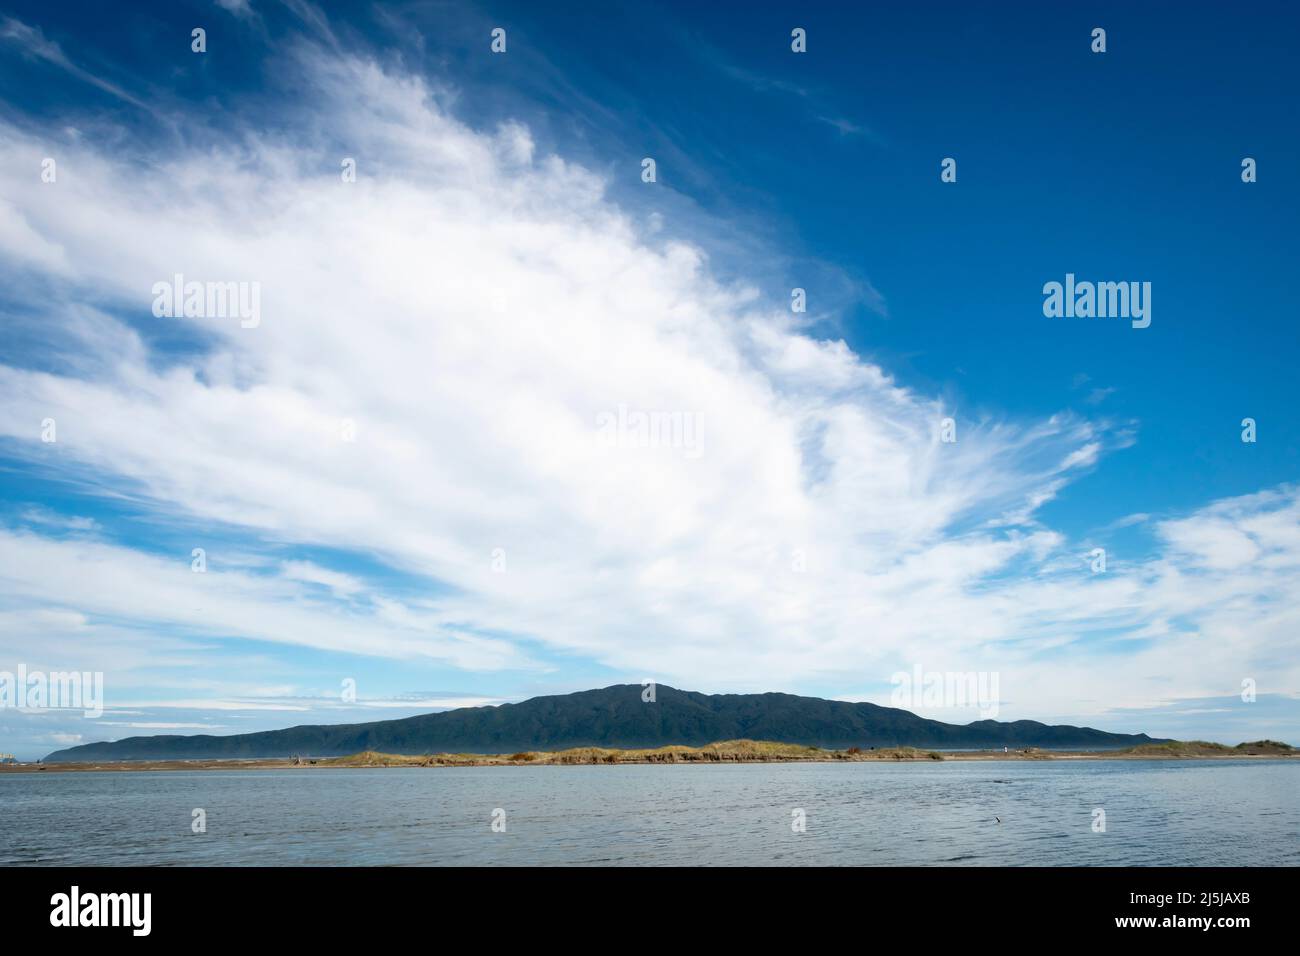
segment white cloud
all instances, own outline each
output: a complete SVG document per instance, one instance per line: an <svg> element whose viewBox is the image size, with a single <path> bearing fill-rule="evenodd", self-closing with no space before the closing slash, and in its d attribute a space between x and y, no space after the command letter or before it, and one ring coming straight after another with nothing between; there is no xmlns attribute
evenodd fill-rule
<svg viewBox="0 0 1300 956"><path fill-rule="evenodd" d="M27 56L42 60L95 87L119 99L144 110L150 109L145 103L125 91L119 86L87 70L70 60L57 42L47 39L40 29L7 16L0 24L0 39L16 46Z"/></svg>
<svg viewBox="0 0 1300 956"><path fill-rule="evenodd" d="M206 723L184 722L146 721L119 722L115 721L102 721L101 726L121 726L133 729L154 730L202 730L207 731L221 729L227 729L225 725Z"/></svg>
<svg viewBox="0 0 1300 956"><path fill-rule="evenodd" d="M1093 442L1071 452L1061 464L1061 470L1065 471L1072 468L1090 466L1098 460L1101 450L1101 443Z"/></svg>
<svg viewBox="0 0 1300 956"><path fill-rule="evenodd" d="M464 633L434 609L389 602L378 608L353 607L311 595L299 585L302 577L258 575L237 567L223 570L219 550L209 555L207 572L193 572L188 551L169 559L98 541L82 539L52 539L31 533L0 528L0 581L7 610L0 611L0 620L8 620L14 644L0 639L0 646L16 659L53 653L51 646L79 669L120 671L129 667L119 648L105 655L111 636L124 639L111 621L216 639L231 636L383 657L428 657L469 669L493 669L527 661L505 642ZM30 641L33 651L24 656L21 641Z"/></svg>
<svg viewBox="0 0 1300 956"><path fill-rule="evenodd" d="M363 590L364 584L356 577L327 569L313 563L304 561L289 561L282 565L281 572L284 577L292 580L318 584L328 588L338 597L349 597Z"/></svg>
<svg viewBox="0 0 1300 956"><path fill-rule="evenodd" d="M643 218L614 206L597 176L556 156L542 156L518 123L478 133L451 117L438 90L369 62L298 49L304 98L280 138L250 127L224 143L199 142L144 166L132 156L64 141L64 176L47 190L0 181L0 202L18 213L26 255L4 268L32 318L58 330L77 359L57 375L0 365L0 430L29 461L52 461L38 430L43 417L58 419L57 467L67 475L140 494L164 514L232 526L292 544L357 550L440 588L422 602L398 601L372 582L299 560L270 575L214 562L207 575L192 575L185 554L168 560L103 541L59 541L15 529L0 533L0 593L13 612L89 615L60 635L132 620L206 639L234 636L365 654L437 658L467 669L530 665L503 633L688 686L744 684L779 687L832 675L886 675L919 655L943 668L990 660L1019 682L1016 700L1087 708L1089 701L1140 703L1214 685L1286 639L1296 543L1293 496L1281 532L1260 515L1283 504L1161 525L1170 558L1091 580L1086 573L1025 574L1066 544L1035 520L1073 471L1098 462L1107 438L1098 426L1066 416L1022 424L975 419L901 386L839 341L818 341L796 326L780 291L730 285L712 279L705 250L636 231ZM260 282L263 322L248 330L235 319L154 319L150 287L176 273L201 281ZM688 413L699 423L699 455L673 447L610 447L598 441L597 416L619 408ZM1154 645L1123 664L1094 646L1067 663L1050 655L1096 630L1148 628ZM33 163L47 147L13 127L1 127L0 162L11 168ZM205 347L196 358L152 350L158 329L199 337ZM959 442L940 442L939 421L956 416ZM358 182L340 180L341 157L358 158ZM1267 575L1227 575L1266 560ZM341 420L356 422L355 441L340 439Z"/></svg>
<svg viewBox="0 0 1300 956"><path fill-rule="evenodd" d="M251 7L250 0L215 0L215 4L226 11L239 18L247 18L255 15Z"/></svg>

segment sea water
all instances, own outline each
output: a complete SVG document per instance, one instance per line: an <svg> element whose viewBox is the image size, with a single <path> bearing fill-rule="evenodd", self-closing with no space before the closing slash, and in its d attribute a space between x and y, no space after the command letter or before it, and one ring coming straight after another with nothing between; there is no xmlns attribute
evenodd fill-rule
<svg viewBox="0 0 1300 956"><path fill-rule="evenodd" d="M1300 865L1300 761L1264 760L964 761L500 767L0 774L0 864L427 865L1287 865Z"/></svg>

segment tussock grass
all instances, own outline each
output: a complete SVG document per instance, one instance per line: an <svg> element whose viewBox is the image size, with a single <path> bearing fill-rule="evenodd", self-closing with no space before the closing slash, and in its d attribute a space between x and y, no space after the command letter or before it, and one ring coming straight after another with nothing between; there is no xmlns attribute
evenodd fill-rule
<svg viewBox="0 0 1300 956"><path fill-rule="evenodd" d="M1295 752L1295 748L1288 744L1266 739L1258 741L1238 744L1232 749L1237 752L1253 755L1258 754L1291 754Z"/></svg>
<svg viewBox="0 0 1300 956"><path fill-rule="evenodd" d="M1140 745L1120 752L1136 756L1193 757L1220 756L1245 756L1290 755L1296 749L1287 744L1269 740L1262 740L1253 742L1239 744L1233 747L1218 743L1205 741L1173 741Z"/></svg>
<svg viewBox="0 0 1300 956"><path fill-rule="evenodd" d="M1250 757L1300 760L1300 749L1269 739L1230 746L1204 741L1169 741L1110 751L1044 751L1030 746L1007 751L1000 748L983 751L943 753L906 746L830 750L813 746L742 739L712 743L701 747L671 746L638 750L594 747L583 747L554 752L528 751L506 754L441 753L416 755L387 754L370 750L346 756L327 758L271 758L98 762L74 762L34 765L0 765L0 774L44 771L63 772L128 770L137 771L320 768L441 767L645 764L650 763L847 762L945 760L1222 759Z"/></svg>
<svg viewBox="0 0 1300 956"><path fill-rule="evenodd" d="M865 751L856 747L841 752L807 745L741 739L713 743L698 747L678 745L639 750L595 747L583 747L551 752L543 751L518 752L513 754L439 754L412 756L366 751L351 755L320 760L319 765L329 767L473 766L494 765L587 765L637 763L700 763L865 760L943 760L943 754L910 747L880 748Z"/></svg>

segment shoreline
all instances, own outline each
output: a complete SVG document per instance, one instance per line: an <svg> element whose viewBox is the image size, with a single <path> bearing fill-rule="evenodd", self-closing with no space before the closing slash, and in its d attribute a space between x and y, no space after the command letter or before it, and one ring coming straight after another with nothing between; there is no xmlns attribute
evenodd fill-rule
<svg viewBox="0 0 1300 956"><path fill-rule="evenodd" d="M799 745L743 740L722 742L699 747L675 746L638 750L587 747L556 751L526 751L513 754L440 753L425 755L399 755L367 751L342 757L217 758L0 764L0 773L153 772L184 771L412 768L523 766L577 766L635 764L797 763L894 762L1116 760L1228 760L1291 759L1300 753L1287 745L1264 741L1232 747L1201 742L1149 744L1115 751L1045 750L1031 747L1012 750L940 751L906 747L836 750Z"/></svg>

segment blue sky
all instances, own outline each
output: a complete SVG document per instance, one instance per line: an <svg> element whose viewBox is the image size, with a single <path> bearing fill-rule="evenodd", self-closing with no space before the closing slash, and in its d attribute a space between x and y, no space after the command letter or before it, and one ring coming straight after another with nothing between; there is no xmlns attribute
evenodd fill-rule
<svg viewBox="0 0 1300 956"><path fill-rule="evenodd" d="M105 671L107 714L0 712L6 748L34 755L67 743L162 730L229 732L313 721L359 720L649 678L704 691L782 690L887 703L896 670L993 671L1001 675L1002 715L1190 737L1300 739L1297 594L1300 539L1291 272L1297 211L1294 10L1265 3L1225 16L1210 5L890 5L629 5L592 14L587 5L230 3L7 5L0 20L1 484L0 665ZM192 279L260 283L264 322L155 317L150 287L180 271ZM1065 277L1152 283L1152 322L1044 317L1042 286ZM598 427L619 409L666 412L699 426L699 438L647 448ZM962 708L917 709L944 720L975 719ZM340 182L340 157L357 159L358 182ZM808 313L789 313L793 287L807 289ZM957 422L955 445L936 438L944 417ZM807 30L807 53L790 51L791 28ZM492 28L507 30L507 52L489 51ZM1090 52L1092 28L1107 29L1106 53ZM209 570L190 572L192 548L204 547ZM940 182L943 158L957 159L957 182ZM1242 158L1257 160L1258 182L1242 183ZM206 29L207 52L190 51L193 27ZM58 441L39 440L45 417L58 421ZM57 182L40 181L45 157L58 161ZM657 182L641 181L642 158L655 158ZM1088 554L1101 547L1108 569L1092 574ZM1245 417L1257 420L1258 441L1240 440ZM343 680L356 681L358 701L338 700ZM358 438L335 441L345 418Z"/></svg>

